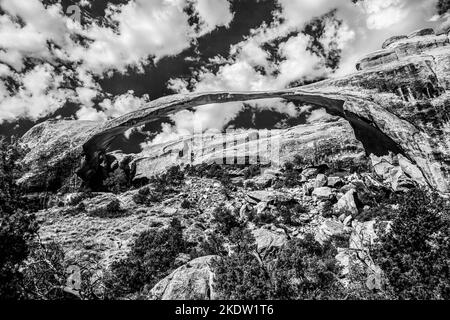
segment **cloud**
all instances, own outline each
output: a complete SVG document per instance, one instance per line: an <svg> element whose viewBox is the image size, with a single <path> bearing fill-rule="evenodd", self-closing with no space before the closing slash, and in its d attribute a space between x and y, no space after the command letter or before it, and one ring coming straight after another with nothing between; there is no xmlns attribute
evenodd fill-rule
<svg viewBox="0 0 450 320"><path fill-rule="evenodd" d="M401 0L380 0L378 1L365 1L361 4L365 13L368 15L367 22L367 27L370 29L384 29L396 24L408 16L408 12L405 8L406 3Z"/></svg>
<svg viewBox="0 0 450 320"><path fill-rule="evenodd" d="M228 27L232 20L234 15L231 11L230 4L228 0L194 0L194 6L200 18L201 22L199 35L203 35L212 31L219 26L223 26Z"/></svg>
<svg viewBox="0 0 450 320"><path fill-rule="evenodd" d="M127 72L130 67L142 70L142 66L151 62L155 62L164 57L178 54L191 45L192 41L220 26L229 26L233 16L228 0L132 0L120 5L109 4L102 25L94 20L82 26L66 16L60 4L45 5L39 0L18 1L14 0L0 0L0 6L4 13L0 15L0 78L2 83L0 101L0 121L12 121L19 117L35 119L52 113L69 101L80 104L81 110L76 114L81 118L107 119L131 111L149 97L137 98L128 93L118 97L106 98L98 111L93 106L93 99L105 96L98 83L98 79L109 75L111 71ZM9 90L6 81L7 73L12 73L16 82L25 86L19 90ZM192 4L200 21L200 25L192 25L186 10L188 4ZM29 79L38 72L45 73L44 81L32 78L37 84L30 83ZM27 63L36 66L30 73L26 68ZM70 86L63 80L62 75L70 80ZM89 2L83 1L82 6L89 6Z"/></svg>
<svg viewBox="0 0 450 320"><path fill-rule="evenodd" d="M331 8L328 2L322 1L286 1L280 0L281 10L276 14L280 19L269 25L265 24L251 32L246 39L235 45L231 46L229 56L226 60L216 56L215 61L220 61L220 66L213 71L203 68L197 71L192 79L171 79L168 84L171 89L177 92L186 92L190 90L198 92L230 90L235 91L258 91L282 89L299 80L311 80L329 75L333 71L324 64L324 59L307 49L311 39L300 32L308 21L317 15L326 13L327 8ZM227 107L199 109L194 113L181 113L175 122L176 130L184 130L184 123L199 121L208 128L214 127L213 123L217 122L216 128L220 129L227 122L233 118L242 107L242 104L235 104L234 107ZM332 21L326 20L325 32L322 38L318 39L323 45L326 52L336 49L329 47L329 42L338 42L337 49L344 49L353 39L356 33L344 22L338 29ZM265 45L279 39L283 39L274 50L278 59L273 59L274 52L268 52ZM280 109L283 103L279 102L275 105Z"/></svg>
<svg viewBox="0 0 450 320"><path fill-rule="evenodd" d="M92 104L85 104L76 114L78 119L83 120L105 120L117 117L126 113L137 110L145 106L150 100L148 94L141 97L137 97L134 95L134 91L130 90L125 94L120 95L113 98L108 98L99 103L99 108L95 108ZM89 91L82 92L88 101L94 97L94 92Z"/></svg>
<svg viewBox="0 0 450 320"><path fill-rule="evenodd" d="M41 117L52 113L62 107L68 99L75 99L73 91L60 88L64 78L64 74L56 74L54 67L48 64L37 65L36 67L25 73L19 78L15 74L15 81L19 82L19 89L14 92L7 88L7 81L0 82L0 123L5 120L10 121L15 120L19 117L25 117L35 120Z"/></svg>

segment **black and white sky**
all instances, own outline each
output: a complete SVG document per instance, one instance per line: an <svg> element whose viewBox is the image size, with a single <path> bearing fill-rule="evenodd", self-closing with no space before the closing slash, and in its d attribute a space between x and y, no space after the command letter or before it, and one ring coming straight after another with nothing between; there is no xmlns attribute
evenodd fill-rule
<svg viewBox="0 0 450 320"><path fill-rule="evenodd" d="M383 41L390 36L409 33L420 28L437 27L448 22L448 14L438 15L436 8L437 0L366 0L355 3L349 0L60 0L0 0L0 134L22 133L35 123L50 118L66 118L103 121L134 110L159 97L177 92L231 90L262 90L279 89L294 85L351 73L358 58L380 48ZM168 135L189 129L193 121L201 121L205 127L219 128L230 121L244 106L238 103L224 106L206 106L194 111L184 111L174 116L171 123L163 128ZM288 115L297 112L294 106L272 100L270 107L277 107ZM73 4L81 9L81 21L67 9Z"/></svg>

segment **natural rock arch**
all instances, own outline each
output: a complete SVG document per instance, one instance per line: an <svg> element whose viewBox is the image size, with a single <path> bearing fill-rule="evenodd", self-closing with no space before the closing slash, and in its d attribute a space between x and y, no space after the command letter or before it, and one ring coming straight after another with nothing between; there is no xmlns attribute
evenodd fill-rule
<svg viewBox="0 0 450 320"><path fill-rule="evenodd" d="M59 125L68 128L64 143L52 135L46 135L43 140L38 132L42 128L38 125L25 135L23 140L29 141L31 145L36 145L36 141L46 141L47 148L54 151L53 162L61 161L69 155L84 153L84 161L77 174L86 182L96 175L100 157L104 157L112 142L130 128L160 120L176 112L207 104L275 98L298 101L324 107L332 114L341 116L350 122L358 139L363 143L367 153L378 155L391 151L397 154L401 154L419 169L430 186L444 193L450 193L450 40L448 34L435 35L428 29L412 33L409 37L396 37L385 44L385 50L367 56L358 63L358 72L344 77L332 79L301 87L284 90L259 92L227 92L197 93L164 97L151 102L143 108L102 124L77 122L71 124L63 122ZM39 157L39 151L33 151L26 157L30 164ZM23 179L36 178L40 175L31 172ZM51 128L54 124L44 124ZM59 135L61 130L54 129ZM81 128L87 128L83 134Z"/></svg>
<svg viewBox="0 0 450 320"><path fill-rule="evenodd" d="M371 101L368 97L363 97L359 92L336 92L335 88L331 92L319 91L303 87L287 90L264 92L226 92L204 93L168 96L154 101L144 108L120 117L106 123L83 145L86 161L84 167L80 169L79 174L84 180L89 180L94 171L90 170L93 162L97 161L98 150L106 150L116 137L130 128L143 125L182 110L213 103L220 103L275 98L280 98L308 103L323 107L329 112L342 117L349 121L355 129L355 133L365 145L368 152L378 155L389 151L402 154L419 167L430 185L444 192L449 191L445 176L441 175L439 171L433 170L433 163L430 164L418 146L427 143L427 138L418 129L408 122L389 112L383 107ZM416 141L411 141L411 137L415 137Z"/></svg>

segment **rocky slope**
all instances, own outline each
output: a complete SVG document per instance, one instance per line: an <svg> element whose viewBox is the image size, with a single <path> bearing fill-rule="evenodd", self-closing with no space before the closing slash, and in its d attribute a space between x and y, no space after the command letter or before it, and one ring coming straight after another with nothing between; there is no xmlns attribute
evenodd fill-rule
<svg viewBox="0 0 450 320"><path fill-rule="evenodd" d="M267 168L260 175L246 179L242 173L237 173L233 179L234 188L225 192L226 187L218 180L187 175L182 185L160 202L149 204L136 203L134 195L139 194L139 189L116 195L108 193L54 195L50 203L50 208L37 212L43 242L56 241L62 245L69 260L95 261L106 269L113 262L125 258L136 235L146 230L160 230L168 226L172 218L180 219L183 228L183 235L187 241L199 244L209 236L215 234L213 212L215 208L222 206L229 209L247 224L256 241L258 254L263 257L280 248L290 239L301 238L308 233L313 233L319 242L339 238L344 240L340 241L336 258L344 266L341 282L350 281L351 266L363 262L365 242L376 239L375 221L365 219L373 208L359 200L373 187L383 186L381 178L369 172L351 173L344 170L334 172L327 170L328 174L319 173L324 169L312 167L303 169L300 186L275 188L273 182L284 179L282 173ZM183 253L177 260L173 272L144 294L150 299L212 299L221 298L213 291L214 275L210 267L210 260L214 257L200 257L192 261ZM304 210L293 212L292 223L285 223L279 214L278 206L284 203L299 203ZM255 218L274 216L274 221L269 223L255 222ZM117 215L104 215L112 212L111 204L117 202L120 208ZM378 271L375 266L370 266L369 275L376 275ZM182 206L184 199L194 204L188 208Z"/></svg>

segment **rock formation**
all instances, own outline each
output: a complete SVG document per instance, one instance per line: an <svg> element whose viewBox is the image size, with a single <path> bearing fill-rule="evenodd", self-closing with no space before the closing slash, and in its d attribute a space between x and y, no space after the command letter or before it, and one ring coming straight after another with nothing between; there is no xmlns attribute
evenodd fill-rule
<svg viewBox="0 0 450 320"><path fill-rule="evenodd" d="M78 174L83 180L88 181L93 178L98 170L104 156L112 142L130 128L154 122L181 110L207 104L274 98L280 98L290 101L298 101L323 107L331 114L341 117L349 122L353 129L356 137L363 145L367 154L373 154L378 157L391 154L401 155L420 171L428 185L444 193L450 192L450 123L449 119L450 59L450 42L448 34L435 35L431 29L416 31L408 36L394 37L385 42L382 50L374 53L360 60L357 65L358 72L341 78L332 79L305 86L278 91L258 92L230 92L198 93L168 96L153 101L143 108L117 118L95 127L80 128L78 132L85 131L79 139L74 139L75 145L68 152L79 152L82 145L85 160ZM30 133L24 137L24 142L31 144L35 143Z"/></svg>

